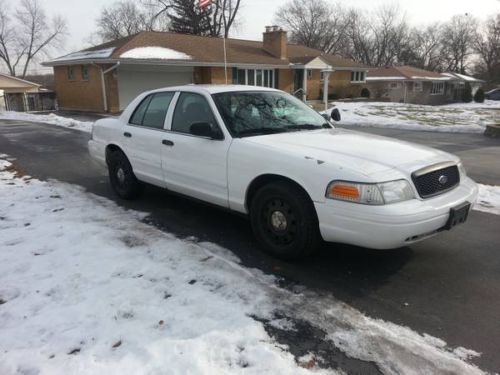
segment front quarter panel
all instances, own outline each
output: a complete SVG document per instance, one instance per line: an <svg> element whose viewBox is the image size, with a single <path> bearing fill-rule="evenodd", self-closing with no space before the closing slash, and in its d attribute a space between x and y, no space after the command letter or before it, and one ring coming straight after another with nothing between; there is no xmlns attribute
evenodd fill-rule
<svg viewBox="0 0 500 375"><path fill-rule="evenodd" d="M253 181L261 175L278 175L293 180L304 188L314 202L325 202L325 193L328 185L333 179L360 180L361 176L354 174L352 170L324 161L313 158L305 154L294 153L247 141L243 139L234 139L228 157L228 183L230 208L238 212L247 213L245 202L247 191Z"/></svg>

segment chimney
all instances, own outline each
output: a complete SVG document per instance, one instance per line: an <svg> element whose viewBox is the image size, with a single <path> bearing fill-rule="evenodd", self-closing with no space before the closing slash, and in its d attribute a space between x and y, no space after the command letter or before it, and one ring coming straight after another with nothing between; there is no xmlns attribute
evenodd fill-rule
<svg viewBox="0 0 500 375"><path fill-rule="evenodd" d="M263 47L265 51L278 58L284 60L288 59L288 49L287 32L278 26L266 26L266 30L263 34Z"/></svg>

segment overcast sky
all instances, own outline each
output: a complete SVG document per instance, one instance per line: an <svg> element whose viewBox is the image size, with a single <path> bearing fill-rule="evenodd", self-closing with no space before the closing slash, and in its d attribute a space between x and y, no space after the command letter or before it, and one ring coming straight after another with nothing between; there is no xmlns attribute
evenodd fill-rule
<svg viewBox="0 0 500 375"><path fill-rule="evenodd" d="M496 13L500 13L500 0L401 0L397 1L389 0L331 0L347 7L356 7L371 9L384 4L398 3L400 7L406 14L409 21L413 24L419 24L437 21L445 21L454 15L467 13L480 18L485 18ZM95 20L103 7L112 4L114 0L41 0L48 14L60 14L67 18L70 34L66 42L65 49L59 55L84 48L86 38L95 30ZM241 25L231 36L248 39L260 40L265 26L271 24L276 9L287 2L287 0L242 0L243 5L240 14Z"/></svg>

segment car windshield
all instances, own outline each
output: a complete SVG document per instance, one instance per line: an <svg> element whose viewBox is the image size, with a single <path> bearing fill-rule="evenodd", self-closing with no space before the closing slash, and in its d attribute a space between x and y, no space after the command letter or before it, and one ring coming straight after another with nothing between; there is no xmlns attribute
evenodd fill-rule
<svg viewBox="0 0 500 375"><path fill-rule="evenodd" d="M212 95L228 129L233 137L240 137L269 134L293 131L312 130L332 127L323 117L298 99L288 94L277 92L226 92Z"/></svg>

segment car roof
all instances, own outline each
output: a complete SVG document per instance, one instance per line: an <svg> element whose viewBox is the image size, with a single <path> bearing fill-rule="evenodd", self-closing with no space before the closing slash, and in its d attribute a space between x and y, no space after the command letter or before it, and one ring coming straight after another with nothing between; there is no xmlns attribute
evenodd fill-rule
<svg viewBox="0 0 500 375"><path fill-rule="evenodd" d="M495 92L500 91L500 88L495 88L487 92L486 93L486 94L490 94Z"/></svg>
<svg viewBox="0 0 500 375"><path fill-rule="evenodd" d="M188 85L184 85L180 86L168 87L163 88L154 90L153 92L166 91L184 91L214 94L228 92L246 92L257 91L261 92L265 91L272 92L279 92L280 90L264 87L257 86L239 85L215 85L201 84L199 85L192 84Z"/></svg>

